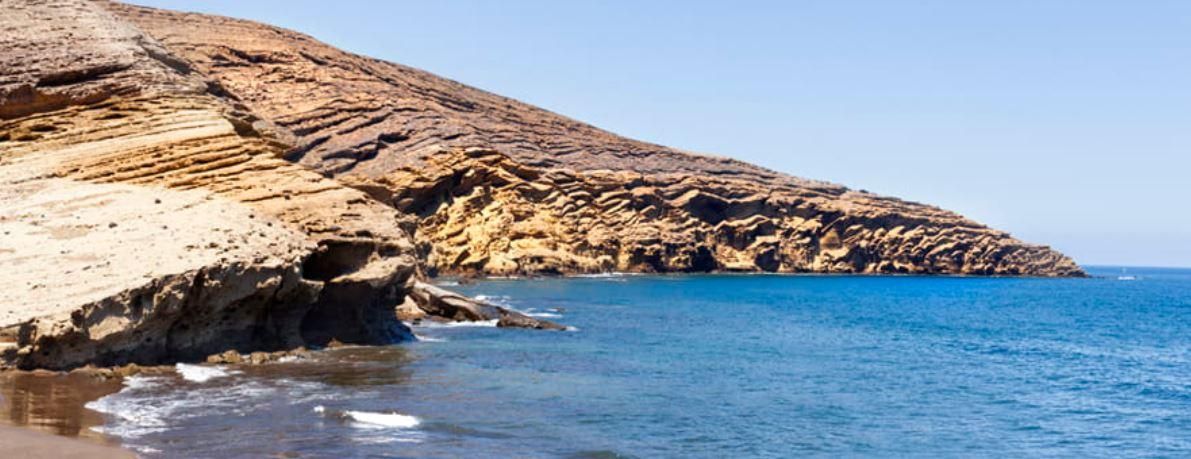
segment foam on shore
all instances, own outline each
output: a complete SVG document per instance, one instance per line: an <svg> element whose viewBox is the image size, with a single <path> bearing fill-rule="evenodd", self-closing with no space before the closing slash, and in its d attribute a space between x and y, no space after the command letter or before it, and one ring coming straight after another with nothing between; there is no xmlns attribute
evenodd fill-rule
<svg viewBox="0 0 1191 459"><path fill-rule="evenodd" d="M348 410L343 413L346 418L350 420L359 427L366 428L410 428L417 427L421 422L417 417L413 416L396 413L385 413L362 411L356 411Z"/></svg>
<svg viewBox="0 0 1191 459"><path fill-rule="evenodd" d="M184 379L188 381L201 383L206 382L212 379L229 376L231 373L225 370L225 367L217 366L208 366L189 364L178 363L175 367L177 373Z"/></svg>
<svg viewBox="0 0 1191 459"><path fill-rule="evenodd" d="M440 322L425 320L415 327L426 328L445 328L468 327L496 327L498 319L491 319L493 320L475 321Z"/></svg>

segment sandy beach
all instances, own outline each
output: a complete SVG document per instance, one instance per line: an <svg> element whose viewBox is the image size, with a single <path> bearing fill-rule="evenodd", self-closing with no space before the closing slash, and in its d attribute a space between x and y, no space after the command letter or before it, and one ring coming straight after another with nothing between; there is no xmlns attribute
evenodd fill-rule
<svg viewBox="0 0 1191 459"><path fill-rule="evenodd" d="M0 373L0 458L135 457L131 452L106 443L108 439L90 428L103 423L103 415L84 408L86 403L117 391L123 386L119 379L104 380L80 374L47 374L32 372L9 371Z"/></svg>
<svg viewBox="0 0 1191 459"><path fill-rule="evenodd" d="M25 428L5 426L0 426L0 457L17 459L22 458L45 458L49 459L80 458L132 458L136 457L133 453L116 447L103 445L83 440L44 433Z"/></svg>

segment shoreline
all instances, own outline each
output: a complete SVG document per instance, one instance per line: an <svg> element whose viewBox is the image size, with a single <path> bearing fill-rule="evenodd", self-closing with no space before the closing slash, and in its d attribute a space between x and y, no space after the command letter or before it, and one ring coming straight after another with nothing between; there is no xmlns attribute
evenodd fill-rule
<svg viewBox="0 0 1191 459"><path fill-rule="evenodd" d="M0 457L13 458L131 458L137 457L133 452L118 446L104 444L96 441L89 441L79 437L70 437L42 432L29 426L0 425Z"/></svg>
<svg viewBox="0 0 1191 459"><path fill-rule="evenodd" d="M123 378L99 378L81 373L10 370L0 372L0 457L25 458L72 458L76 457L119 458L137 457L132 451L121 447L116 439L95 431L91 428L105 423L104 415L84 407L87 403L123 389Z"/></svg>

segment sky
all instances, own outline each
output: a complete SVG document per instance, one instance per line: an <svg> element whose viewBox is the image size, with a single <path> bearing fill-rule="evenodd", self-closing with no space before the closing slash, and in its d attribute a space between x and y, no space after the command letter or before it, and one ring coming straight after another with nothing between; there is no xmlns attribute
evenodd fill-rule
<svg viewBox="0 0 1191 459"><path fill-rule="evenodd" d="M248 18L300 31L345 50L405 64L551 110L626 136L684 149L733 157L798 176L819 179L947 208L1028 241L1052 246L1088 265L1191 266L1191 29L1191 1L858 1L568 1L458 0L412 1L136 0L138 4Z"/></svg>

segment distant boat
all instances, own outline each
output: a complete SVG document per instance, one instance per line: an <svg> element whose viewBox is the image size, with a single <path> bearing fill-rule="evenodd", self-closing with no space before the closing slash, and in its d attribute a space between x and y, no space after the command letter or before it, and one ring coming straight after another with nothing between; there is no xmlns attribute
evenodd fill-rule
<svg viewBox="0 0 1191 459"><path fill-rule="evenodd" d="M1123 268L1122 267L1121 275L1117 277L1117 280L1122 281L1133 281L1138 279L1134 276L1130 275L1127 274L1127 269Z"/></svg>

